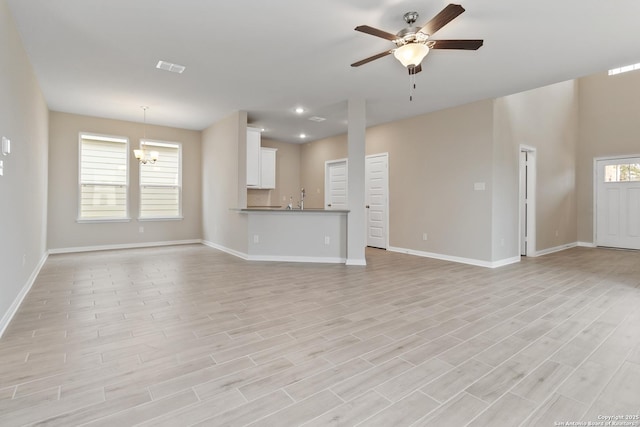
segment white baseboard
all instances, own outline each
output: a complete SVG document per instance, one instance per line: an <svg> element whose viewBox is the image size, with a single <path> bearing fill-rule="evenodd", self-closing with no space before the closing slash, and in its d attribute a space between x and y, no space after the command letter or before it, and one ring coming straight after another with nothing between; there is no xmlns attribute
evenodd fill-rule
<svg viewBox="0 0 640 427"><path fill-rule="evenodd" d="M347 260L343 258L327 257L317 257L295 256L278 256L256 255L249 255L248 258L249 261L258 261L281 262L308 263L321 263L344 264Z"/></svg>
<svg viewBox="0 0 640 427"><path fill-rule="evenodd" d="M2 337L13 317L14 317L23 301L33 285L41 269L45 263L48 257L48 253L46 251L25 284L9 308L0 321L0 337Z"/></svg>
<svg viewBox="0 0 640 427"><path fill-rule="evenodd" d="M362 258L364 259L347 259L344 261L347 266L366 266L366 259Z"/></svg>
<svg viewBox="0 0 640 427"><path fill-rule="evenodd" d="M577 246L580 247L594 248L598 246L595 243L591 242L577 242Z"/></svg>
<svg viewBox="0 0 640 427"><path fill-rule="evenodd" d="M547 255L553 253L558 252L579 246L577 242L573 242L571 243L570 243L554 247L541 250L537 250L535 254L529 256L531 256L535 257Z"/></svg>
<svg viewBox="0 0 640 427"><path fill-rule="evenodd" d="M86 252L110 250L125 249L147 248L152 247L168 246L192 244L199 244L203 242L199 239L195 239L191 240L180 240L176 241L154 242L123 244L93 246L79 247L65 248L49 249L48 253L52 254L77 253L82 252Z"/></svg>
<svg viewBox="0 0 640 427"><path fill-rule="evenodd" d="M225 247L215 243L209 241L203 240L201 243L211 248L218 250L245 260L249 260L249 258L247 254Z"/></svg>
<svg viewBox="0 0 640 427"><path fill-rule="evenodd" d="M317 257L295 256L283 256L261 255L251 255L234 250L209 241L202 241L202 244L248 261L282 262L309 263L330 263L334 264L339 263L345 263L347 259L334 257Z"/></svg>
<svg viewBox="0 0 640 427"><path fill-rule="evenodd" d="M415 250L395 247L388 247L389 251L401 253L435 259L483 267L488 268L496 268L519 262L521 261L519 256L492 262L488 261L446 255Z"/></svg>

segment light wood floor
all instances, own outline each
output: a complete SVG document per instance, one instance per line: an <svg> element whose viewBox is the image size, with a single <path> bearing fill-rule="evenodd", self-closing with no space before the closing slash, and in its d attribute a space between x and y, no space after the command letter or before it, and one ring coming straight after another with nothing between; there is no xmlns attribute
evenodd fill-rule
<svg viewBox="0 0 640 427"><path fill-rule="evenodd" d="M50 256L31 291L0 343L0 426L38 425L253 426L326 426L333 425L390 426L554 426L554 422L599 421L599 417L640 414L640 252L577 248L493 270L368 249L366 268L326 265L246 262L202 245Z"/></svg>

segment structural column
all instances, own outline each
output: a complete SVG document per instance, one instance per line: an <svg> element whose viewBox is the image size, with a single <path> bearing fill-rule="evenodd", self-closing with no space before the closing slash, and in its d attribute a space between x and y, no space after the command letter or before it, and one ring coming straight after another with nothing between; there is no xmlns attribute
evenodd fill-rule
<svg viewBox="0 0 640 427"><path fill-rule="evenodd" d="M347 248L347 265L366 265L365 253L366 239L365 185L365 153L366 113L366 104L364 99L348 99L348 207L349 211L347 226L348 233Z"/></svg>

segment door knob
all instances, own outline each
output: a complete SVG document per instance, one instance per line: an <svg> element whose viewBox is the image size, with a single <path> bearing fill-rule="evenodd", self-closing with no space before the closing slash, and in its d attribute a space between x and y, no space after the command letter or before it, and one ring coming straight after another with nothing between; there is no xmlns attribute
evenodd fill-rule
<svg viewBox="0 0 640 427"><path fill-rule="evenodd" d="M331 204L326 205L329 207L330 207L333 205Z"/></svg>
<svg viewBox="0 0 640 427"><path fill-rule="evenodd" d="M371 207L368 205L364 206L368 209Z"/></svg>

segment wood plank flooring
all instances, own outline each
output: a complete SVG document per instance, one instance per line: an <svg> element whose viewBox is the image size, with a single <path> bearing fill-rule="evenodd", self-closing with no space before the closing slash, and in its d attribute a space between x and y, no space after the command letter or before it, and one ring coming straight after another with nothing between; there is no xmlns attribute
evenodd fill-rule
<svg viewBox="0 0 640 427"><path fill-rule="evenodd" d="M557 422L602 421L602 417L624 415L640 427L640 267L640 252L576 248L493 270L368 249L366 266L246 262L202 245L51 255L0 343L0 425L113 426L248 426L553 426Z"/></svg>

